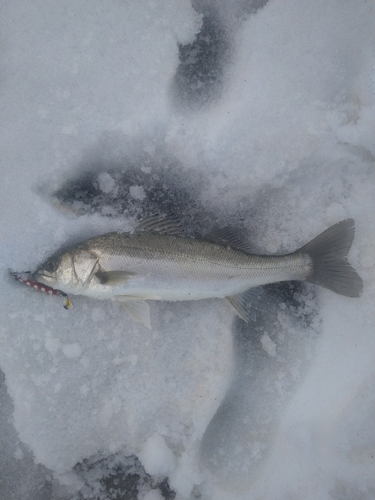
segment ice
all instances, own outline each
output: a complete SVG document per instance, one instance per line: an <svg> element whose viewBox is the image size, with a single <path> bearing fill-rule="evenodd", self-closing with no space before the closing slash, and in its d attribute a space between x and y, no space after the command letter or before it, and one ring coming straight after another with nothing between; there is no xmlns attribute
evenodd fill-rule
<svg viewBox="0 0 375 500"><path fill-rule="evenodd" d="M375 81L373 5L369 2L314 1L252 2L169 1L109 2L83 0L59 3L34 0L27 2L3 2L1 21L1 271L1 447L1 497L18 500L107 499L111 498L237 500L244 499L371 500L375 495L373 468L375 447L374 228ZM348 259L365 281L361 299L344 298L316 286L291 283L265 287L259 302L256 322L245 326L224 301L210 300L181 303L151 303L151 331L132 320L118 303L72 297L73 308L65 311L63 298L36 292L10 277L8 270L32 271L59 248L108 231L133 231L140 219L156 213L178 215L188 236L203 237L215 228L233 226L243 230L259 253L293 252L335 222L353 216L357 233Z"/></svg>

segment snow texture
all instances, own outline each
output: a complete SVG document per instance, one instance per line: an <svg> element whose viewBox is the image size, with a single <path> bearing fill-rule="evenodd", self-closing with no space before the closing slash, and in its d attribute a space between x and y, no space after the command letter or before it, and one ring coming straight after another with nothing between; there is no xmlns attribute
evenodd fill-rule
<svg viewBox="0 0 375 500"><path fill-rule="evenodd" d="M3 0L1 20L1 295L1 498L12 500L159 499L248 500L369 500L374 498L375 407L374 172L375 140L374 2L368 1L315 0L283 1L140 0L136 2L81 0L61 2ZM211 300L181 303L151 303L152 330L133 322L118 303L72 297L74 309L64 310L63 299L32 290L9 277L8 269L31 271L61 247L107 231L133 231L139 220L154 213L178 215L188 236L202 237L215 228L230 226L240 228L262 254L293 251L339 220L354 217L357 233L348 259L365 281L361 299L349 299L309 284L287 283L266 286L259 302L256 322L246 326L223 301Z"/></svg>

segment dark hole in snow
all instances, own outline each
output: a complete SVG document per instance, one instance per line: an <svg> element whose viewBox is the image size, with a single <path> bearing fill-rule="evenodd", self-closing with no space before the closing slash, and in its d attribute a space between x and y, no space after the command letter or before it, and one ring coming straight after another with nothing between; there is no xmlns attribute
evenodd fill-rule
<svg viewBox="0 0 375 500"><path fill-rule="evenodd" d="M135 455L125 456L117 454L98 460L94 458L90 459L86 459L76 465L74 469L79 478L83 480L85 484L78 494L77 499L82 500L136 500L139 494L151 490L157 490L165 500L173 500L176 496L174 491L170 489L167 478L157 479L147 474L139 460Z"/></svg>

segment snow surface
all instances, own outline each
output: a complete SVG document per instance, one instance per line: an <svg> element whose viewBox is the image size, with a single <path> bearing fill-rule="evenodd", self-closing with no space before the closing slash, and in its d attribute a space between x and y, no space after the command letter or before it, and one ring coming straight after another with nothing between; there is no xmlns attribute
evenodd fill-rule
<svg viewBox="0 0 375 500"><path fill-rule="evenodd" d="M86 0L63 2L3 0L1 22L1 229L2 307L0 365L5 377L1 389L2 418L1 493L3 499L110 499L122 490L124 497L154 500L163 498L353 500L375 498L374 454L375 450L374 221L375 89L374 74L374 2L325 0L229 2L153 0L130 2ZM349 259L364 279L364 294L359 300L342 297L311 285L267 287L259 306L258 323L245 326L221 300L151 304L152 331L130 320L119 304L73 297L73 309L66 311L61 298L44 295L12 281L7 268L28 272L63 245L112 230L133 230L139 218L154 212L178 214L190 234L204 235L214 226L236 225L246 231L259 251L272 253L294 250L337 221L352 216L356 222L356 236Z"/></svg>

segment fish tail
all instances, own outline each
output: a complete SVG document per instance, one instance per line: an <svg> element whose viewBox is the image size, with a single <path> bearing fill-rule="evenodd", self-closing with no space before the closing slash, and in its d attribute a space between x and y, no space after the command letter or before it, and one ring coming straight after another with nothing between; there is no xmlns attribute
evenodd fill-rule
<svg viewBox="0 0 375 500"><path fill-rule="evenodd" d="M352 297L359 297L363 289L363 283L361 278L354 269L348 262L346 257L349 252L354 238L355 230L353 219L346 219L330 227L307 244L300 248L298 252L308 253L312 259L312 270L309 276L306 278L309 282L317 284L333 291L341 295Z"/></svg>

